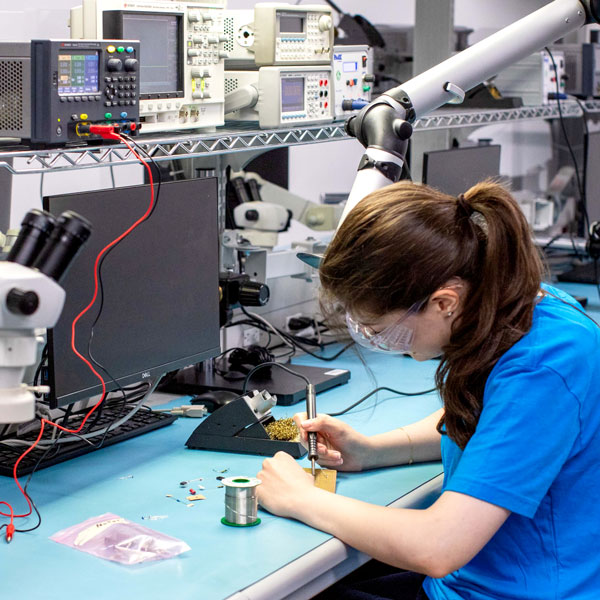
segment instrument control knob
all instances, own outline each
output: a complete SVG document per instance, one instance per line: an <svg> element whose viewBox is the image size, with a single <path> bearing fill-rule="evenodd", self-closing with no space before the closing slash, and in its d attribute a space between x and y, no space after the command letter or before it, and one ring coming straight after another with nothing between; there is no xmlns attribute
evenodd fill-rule
<svg viewBox="0 0 600 600"><path fill-rule="evenodd" d="M242 306L262 306L266 305L270 297L270 291L267 285L259 282L247 281L240 284L239 291L239 301Z"/></svg>
<svg viewBox="0 0 600 600"><path fill-rule="evenodd" d="M116 58L112 58L108 60L106 64L108 71L115 72L119 72L123 70L123 63L120 59Z"/></svg>
<svg viewBox="0 0 600 600"><path fill-rule="evenodd" d="M128 58L130 59L125 60L124 65L125 71L132 72L133 72L137 71L138 67L138 60L133 58Z"/></svg>
<svg viewBox="0 0 600 600"><path fill-rule="evenodd" d="M319 30L323 32L330 30L331 30L332 26L332 19L330 15L322 15L319 19L318 23L319 27Z"/></svg>

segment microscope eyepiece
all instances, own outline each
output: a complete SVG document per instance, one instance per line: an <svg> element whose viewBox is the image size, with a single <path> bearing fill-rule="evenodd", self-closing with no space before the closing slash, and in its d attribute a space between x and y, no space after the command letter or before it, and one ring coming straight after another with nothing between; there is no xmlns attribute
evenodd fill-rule
<svg viewBox="0 0 600 600"><path fill-rule="evenodd" d="M28 267L32 266L39 254L46 244L50 235L56 226L57 220L51 213L37 209L33 209L26 214L21 224L21 229L18 236L7 257L7 261L16 263Z"/></svg>
<svg viewBox="0 0 600 600"><path fill-rule="evenodd" d="M32 266L44 274L58 282L66 272L72 260L89 237L93 226L85 218L72 211L65 211L59 218L50 238Z"/></svg>

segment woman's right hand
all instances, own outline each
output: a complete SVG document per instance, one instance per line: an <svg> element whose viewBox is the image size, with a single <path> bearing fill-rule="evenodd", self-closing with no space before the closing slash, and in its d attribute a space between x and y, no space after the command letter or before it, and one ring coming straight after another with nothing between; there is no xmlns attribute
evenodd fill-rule
<svg viewBox="0 0 600 600"><path fill-rule="evenodd" d="M306 413L297 413L293 418L300 432L301 441L306 448L308 444L307 437L308 432L313 431L317 433L317 450L319 457L317 462L320 466L341 471L361 471L368 465L369 446L367 437L359 433L347 424L333 417L323 414L318 414L316 418L308 420Z"/></svg>

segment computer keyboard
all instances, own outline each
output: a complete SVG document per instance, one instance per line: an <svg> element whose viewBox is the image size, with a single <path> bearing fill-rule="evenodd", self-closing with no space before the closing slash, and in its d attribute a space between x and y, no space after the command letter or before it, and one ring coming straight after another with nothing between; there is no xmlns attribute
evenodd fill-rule
<svg viewBox="0 0 600 600"><path fill-rule="evenodd" d="M154 412L142 406L129 420L113 430L108 432L101 446L105 447L171 424L178 417L167 413ZM103 433L91 439L94 447L81 440L55 445L42 460L35 470L39 470L84 454L97 450ZM103 432L107 426L123 417L130 411L131 407L122 408L121 405L107 405L102 407L101 415L91 431L84 430L80 433L89 433L93 431ZM14 464L18 458L25 450L24 446L11 447L0 444L0 475L12 477ZM25 475L31 473L41 456L46 452L47 448L41 449L35 448L19 462L18 475ZM35 441L40 429L36 429L18 438L27 441ZM76 418L69 420L68 427L76 430L82 417L80 417L78 422ZM52 435L52 428L46 426L42 440L49 440ZM88 422L95 420L93 414Z"/></svg>

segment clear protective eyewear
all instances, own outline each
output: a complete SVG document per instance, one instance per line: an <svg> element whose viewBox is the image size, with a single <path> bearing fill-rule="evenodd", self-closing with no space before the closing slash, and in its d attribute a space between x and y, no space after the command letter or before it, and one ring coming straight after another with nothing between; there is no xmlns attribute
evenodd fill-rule
<svg viewBox="0 0 600 600"><path fill-rule="evenodd" d="M379 332L375 332L371 327L364 325L357 321L347 312L346 315L346 321L349 332L353 340L358 344L371 350L381 352L407 354L411 352L415 332L415 328L406 323L407 319L416 314L421 308L426 303L427 299L416 303L412 306L394 323L385 328Z"/></svg>

